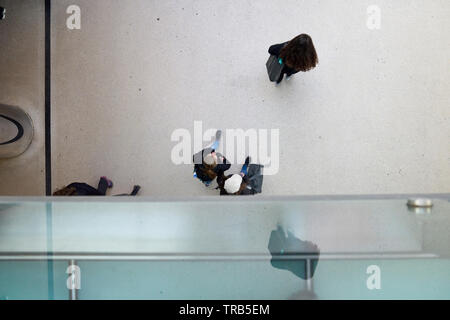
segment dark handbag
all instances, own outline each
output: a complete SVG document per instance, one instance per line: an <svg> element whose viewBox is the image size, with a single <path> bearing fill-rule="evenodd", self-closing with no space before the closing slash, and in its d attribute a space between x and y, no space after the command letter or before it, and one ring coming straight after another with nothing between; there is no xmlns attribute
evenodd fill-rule
<svg viewBox="0 0 450 320"><path fill-rule="evenodd" d="M247 176L249 180L249 184L254 192L257 193L261 193L262 191L263 177L262 170L264 166L263 165L255 164L250 164L249 163Z"/></svg>
<svg viewBox="0 0 450 320"><path fill-rule="evenodd" d="M281 59L274 55L271 55L268 60L266 64L267 69L270 81L275 82L280 78L284 67L284 64Z"/></svg>

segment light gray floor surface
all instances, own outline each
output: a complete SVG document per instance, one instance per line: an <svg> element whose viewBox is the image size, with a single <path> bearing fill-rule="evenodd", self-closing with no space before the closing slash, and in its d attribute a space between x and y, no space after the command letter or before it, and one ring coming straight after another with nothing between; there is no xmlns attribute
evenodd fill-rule
<svg viewBox="0 0 450 320"><path fill-rule="evenodd" d="M96 186L99 176L106 175L115 181L114 193L129 192L134 183L142 186L141 195L189 196L217 194L213 188L206 188L192 177L192 166L172 164L171 152L176 143L171 141L171 133L183 127L193 135L194 121L202 121L203 129L279 129L279 172L265 178L263 192L267 195L441 193L450 192L449 60L450 46L448 39L450 2L444 0L428 1L408 0L394 1L381 0L376 3L381 11L381 29L371 31L367 26L369 2L344 0L288 1L265 0L261 1L143 1L79 0L75 2L81 9L81 30L68 30L66 8L74 1L62 0L52 4L52 165L53 189L75 181L85 181ZM312 35L320 60L319 66L311 72L297 74L291 80L276 87L268 81L265 65L269 45L286 41L300 33ZM27 172L7 171L0 161L1 178L9 174L8 182L29 177ZM13 67L4 65L5 55L16 55L16 43L11 40L9 49L2 52L2 70ZM21 95L29 92L24 88L9 92L12 102L21 103ZM15 76L1 71L2 82L12 82ZM39 195L44 187L40 184L35 190L23 193ZM1 185L1 194L11 194L10 190ZM23 75L28 71L17 68L15 74ZM44 59L40 50L32 59ZM6 37L0 25L2 44ZM18 184L14 192L23 192ZM39 21L35 30L43 29ZM240 170L236 164L230 172ZM31 162L29 155L21 159Z"/></svg>

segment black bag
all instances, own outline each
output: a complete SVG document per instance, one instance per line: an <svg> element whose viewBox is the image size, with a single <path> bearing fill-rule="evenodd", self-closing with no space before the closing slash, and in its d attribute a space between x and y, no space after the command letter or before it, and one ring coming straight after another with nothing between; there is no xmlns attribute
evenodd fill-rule
<svg viewBox="0 0 450 320"><path fill-rule="evenodd" d="M284 63L280 63L281 59L274 55L271 55L268 60L266 64L267 69L270 81L275 82L281 77L284 66Z"/></svg>
<svg viewBox="0 0 450 320"><path fill-rule="evenodd" d="M248 169L247 178L248 176L250 186L255 193L261 193L262 191L263 177L262 170L264 166L263 165L255 164L249 164Z"/></svg>

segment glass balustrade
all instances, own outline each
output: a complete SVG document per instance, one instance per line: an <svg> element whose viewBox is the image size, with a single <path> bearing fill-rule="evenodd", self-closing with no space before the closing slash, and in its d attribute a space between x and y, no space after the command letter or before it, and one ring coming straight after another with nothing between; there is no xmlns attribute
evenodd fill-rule
<svg viewBox="0 0 450 320"><path fill-rule="evenodd" d="M0 198L0 299L275 299L450 299L450 204L448 195L432 196L433 207L423 208L408 206L406 196L314 197L261 197L174 199L150 198Z"/></svg>

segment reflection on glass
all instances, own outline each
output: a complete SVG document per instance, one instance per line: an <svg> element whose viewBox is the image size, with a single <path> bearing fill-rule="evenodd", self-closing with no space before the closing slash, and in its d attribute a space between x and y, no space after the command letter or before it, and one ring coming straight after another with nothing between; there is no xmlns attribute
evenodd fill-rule
<svg viewBox="0 0 450 320"><path fill-rule="evenodd" d="M306 281L306 289L299 292L291 296L289 299L294 300L313 299L317 299L317 297L313 290L312 281L319 259L320 251L317 245L309 241L305 241L295 237L293 233L288 230L286 237L286 233L282 227L278 225L276 230L272 230L269 241L268 248L272 256L271 264L274 268L289 271L298 277Z"/></svg>
<svg viewBox="0 0 450 320"><path fill-rule="evenodd" d="M306 280L311 279L313 276L319 260L320 250L317 245L309 241L303 241L297 238L289 231L287 231L287 235L281 226L278 226L277 229L271 232L268 248L272 256L271 264L274 268L286 270L291 272L301 279ZM289 256L295 256L295 258L289 260ZM305 258L297 258L301 255L305 255ZM308 263L310 263L310 269Z"/></svg>

